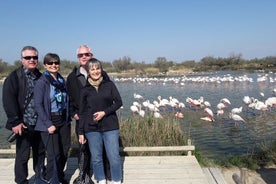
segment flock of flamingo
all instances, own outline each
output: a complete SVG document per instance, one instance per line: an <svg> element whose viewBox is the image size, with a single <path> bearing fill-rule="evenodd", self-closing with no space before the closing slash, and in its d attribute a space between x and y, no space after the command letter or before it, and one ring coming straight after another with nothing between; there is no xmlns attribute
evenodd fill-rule
<svg viewBox="0 0 276 184"><path fill-rule="evenodd" d="M204 98L202 96L198 99L193 99L189 97L186 98L186 103L188 103L188 107L184 103L175 98L170 96L169 99L161 98L161 96L158 96L158 101L154 99L151 103L150 100L142 100L144 99L142 95L134 93L134 99L137 99L137 101L134 101L130 107L130 109L134 115L138 115L144 117L146 113L152 114L154 118L163 118L162 112L166 112L163 110L169 110L174 113L175 118L184 118L183 109L190 109L197 111L201 109L205 112L206 116L199 118L204 121L215 122L215 116L220 116L220 117L224 116L226 110L229 118L230 118L234 121L236 126L238 122L247 122L239 115L243 110L245 108L257 111L264 113L267 111L271 111L276 105L276 98L275 96L267 98L265 101L261 101L252 97L244 96L242 100L243 100L244 106L236 107L229 109L231 104L230 100L226 98L222 98L216 106L216 110L215 112L211 109L212 105L209 101L204 101Z"/></svg>
<svg viewBox="0 0 276 184"><path fill-rule="evenodd" d="M236 127L238 122L246 122L242 116L241 117L241 112L250 110L259 112L260 114L264 114L267 112L271 112L276 105L276 88L274 88L272 92L270 97L264 99L264 95L262 91L260 94L263 97L262 100L252 97L248 96L244 96L242 100L244 104L238 107L233 107L230 100L228 98L224 98L220 99L218 104L212 104L208 101L204 100L203 96L199 97L199 99L193 99L189 97L186 98L185 102L183 102L174 97L170 96L168 99L158 96L156 100L151 101L145 98L141 95L137 93L134 93L133 96L135 100L130 107L131 112L132 111L133 115L137 115L143 117L148 114L153 115L154 118L162 118L167 110L174 113L175 118L184 118L183 110L188 110L203 111L205 114L200 120L212 122L215 122L217 117L227 117L233 120ZM115 79L118 81L128 81L132 80L134 83L145 83L151 85L154 83L161 83L165 86L168 82L176 84L184 85L188 82L212 83L233 82L254 82L254 80L246 75L243 75L238 77L234 77L229 74L221 77L201 76L191 77L181 76L183 77L160 78L141 78L137 77L133 78L127 78ZM271 77L267 74L262 75L258 75L257 82L268 82L272 83L276 82L276 78Z"/></svg>

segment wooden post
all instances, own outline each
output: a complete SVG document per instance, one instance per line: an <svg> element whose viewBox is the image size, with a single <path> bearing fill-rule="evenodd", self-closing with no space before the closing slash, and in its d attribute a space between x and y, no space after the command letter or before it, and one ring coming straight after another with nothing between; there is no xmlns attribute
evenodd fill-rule
<svg viewBox="0 0 276 184"><path fill-rule="evenodd" d="M191 139L187 139L189 140L187 142L189 147L191 144ZM188 154L186 155L191 156L192 155L190 150L189 152L188 150Z"/></svg>
<svg viewBox="0 0 276 184"><path fill-rule="evenodd" d="M242 184L246 184L247 182L247 169L245 168L241 168L241 182Z"/></svg>

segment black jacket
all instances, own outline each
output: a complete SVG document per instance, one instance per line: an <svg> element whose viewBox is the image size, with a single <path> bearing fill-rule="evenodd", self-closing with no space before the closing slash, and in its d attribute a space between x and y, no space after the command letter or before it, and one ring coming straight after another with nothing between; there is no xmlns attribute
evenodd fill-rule
<svg viewBox="0 0 276 184"><path fill-rule="evenodd" d="M81 87L82 89L85 85L84 86L81 82L81 80L86 80L83 75L79 72L79 68L75 67L72 72L68 75L66 84L67 88L67 92L69 96L69 113L72 118L75 114L78 114L79 109L80 93ZM80 79L81 78L83 79Z"/></svg>
<svg viewBox="0 0 276 184"><path fill-rule="evenodd" d="M24 110L25 104L25 99L27 92L27 79L22 66L22 67L19 68L10 73L10 74L5 80L3 86L3 91L2 96L3 106L6 113L8 119L6 124L6 128L10 130L14 127L21 123L23 123L23 117L25 109ZM41 74L37 68L34 72L35 75L37 80L41 75Z"/></svg>
<svg viewBox="0 0 276 184"><path fill-rule="evenodd" d="M69 113L70 117L72 117L76 114L79 114L79 108L80 96L80 92L83 87L85 87L87 81L84 76L84 75L80 73L79 68L75 67L72 71L68 76L66 81L67 91L69 98ZM109 77L105 71L104 70L102 74L105 79L110 80ZM82 80L86 81L85 82L84 86L81 81Z"/></svg>
<svg viewBox="0 0 276 184"><path fill-rule="evenodd" d="M110 79L105 77L103 72L103 80L99 86L98 91L92 86L88 83L81 91L79 117L80 115L79 128L79 134L82 135L87 132L96 131L107 131L119 129L119 121L116 112L122 105L122 100L118 90L114 83ZM102 120L96 123L93 120L93 114L99 111L104 111L105 115Z"/></svg>

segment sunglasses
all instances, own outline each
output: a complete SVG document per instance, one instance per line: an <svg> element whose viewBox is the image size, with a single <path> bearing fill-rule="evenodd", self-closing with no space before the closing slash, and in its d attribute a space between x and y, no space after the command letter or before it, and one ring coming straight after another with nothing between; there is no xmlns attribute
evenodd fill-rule
<svg viewBox="0 0 276 184"><path fill-rule="evenodd" d="M60 62L56 61L57 62L48 62L45 64L50 65L56 64L54 65L60 65Z"/></svg>
<svg viewBox="0 0 276 184"><path fill-rule="evenodd" d="M21 57L26 60L32 60L30 59L37 60L38 58L38 56L24 56L26 57Z"/></svg>
<svg viewBox="0 0 276 184"><path fill-rule="evenodd" d="M91 56L91 53L81 53L76 55L78 56L76 57L80 58L84 56L88 57Z"/></svg>

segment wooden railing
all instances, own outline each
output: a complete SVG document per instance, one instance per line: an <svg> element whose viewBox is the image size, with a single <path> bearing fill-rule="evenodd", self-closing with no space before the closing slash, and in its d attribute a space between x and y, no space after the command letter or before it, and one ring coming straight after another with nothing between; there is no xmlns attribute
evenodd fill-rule
<svg viewBox="0 0 276 184"><path fill-rule="evenodd" d="M188 145L184 146L163 146L145 147L127 147L121 148L121 150L119 151L126 152L152 152L169 151L183 151L187 152L187 156L191 156L193 151L195 150L195 146L193 145L191 145L191 141L192 140L188 139Z"/></svg>
<svg viewBox="0 0 276 184"><path fill-rule="evenodd" d="M144 147L121 147L120 150L122 152L152 152L169 151L183 151L187 152L187 156L191 156L193 151L195 150L195 146L193 145L191 145L191 141L192 140L188 139L188 145L182 146L162 146ZM15 155L16 151L15 149L15 145L11 145L11 148L9 149L0 149L0 155ZM78 148L78 145L72 145L71 148Z"/></svg>

